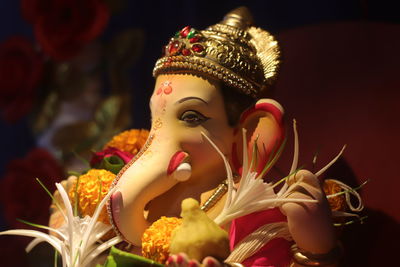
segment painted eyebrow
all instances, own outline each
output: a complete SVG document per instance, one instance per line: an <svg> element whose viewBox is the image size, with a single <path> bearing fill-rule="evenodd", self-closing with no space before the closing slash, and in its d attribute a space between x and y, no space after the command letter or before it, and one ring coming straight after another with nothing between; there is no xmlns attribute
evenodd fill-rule
<svg viewBox="0 0 400 267"><path fill-rule="evenodd" d="M174 105L182 103L189 100L194 100L192 99L198 100L206 104L207 105L209 104L204 100L202 98L190 96L191 97L186 97L181 99L174 103L176 104Z"/></svg>

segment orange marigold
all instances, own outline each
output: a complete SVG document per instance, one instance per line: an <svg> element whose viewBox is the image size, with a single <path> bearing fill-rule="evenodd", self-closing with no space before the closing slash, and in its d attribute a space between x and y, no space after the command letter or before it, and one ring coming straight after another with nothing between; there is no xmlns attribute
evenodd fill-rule
<svg viewBox="0 0 400 267"><path fill-rule="evenodd" d="M147 258L154 260L161 263L165 263L168 258L169 254L169 248L172 234L173 230L177 227L182 224L182 219L174 217L167 217L163 216L151 225L144 233L142 237L142 255Z"/></svg>
<svg viewBox="0 0 400 267"><path fill-rule="evenodd" d="M131 153L131 154L135 155L138 153L145 143L148 137L149 133L149 131L144 129L132 129L123 132L113 137L112 140L107 143L104 147L104 149L109 147L113 147L125 152Z"/></svg>
<svg viewBox="0 0 400 267"><path fill-rule="evenodd" d="M346 208L346 202L345 197L344 195L340 195L328 199L329 204L332 211L344 211ZM330 195L335 194L342 191L342 189L339 184L331 180L325 180L323 184L323 188L326 195Z"/></svg>
<svg viewBox="0 0 400 267"><path fill-rule="evenodd" d="M71 201L72 205L75 205L75 192L77 193L78 199L78 210L83 217L87 215L92 216L97 206L106 195L116 175L106 170L94 169L90 169L87 173L80 176L79 180L75 180L68 193ZM104 206L98 219L101 223L110 224L109 221L106 209ZM76 188L76 182L78 181L78 185Z"/></svg>

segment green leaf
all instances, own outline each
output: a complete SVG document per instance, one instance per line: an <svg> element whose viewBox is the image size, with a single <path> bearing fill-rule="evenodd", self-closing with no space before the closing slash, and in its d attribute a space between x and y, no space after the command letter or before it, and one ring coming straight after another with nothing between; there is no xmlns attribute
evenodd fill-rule
<svg viewBox="0 0 400 267"><path fill-rule="evenodd" d="M259 137L258 135L255 140L253 145L252 158L249 168L250 171L257 171L258 157L258 146L257 144ZM246 152L247 154L247 151Z"/></svg>
<svg viewBox="0 0 400 267"><path fill-rule="evenodd" d="M43 225L33 223L26 221L22 219L16 218L16 220L27 225L35 227L46 230L49 230L50 228L50 227Z"/></svg>
<svg viewBox="0 0 400 267"><path fill-rule="evenodd" d="M72 152L76 158L82 162L85 166L85 167L90 168L91 166L90 167L90 162L85 158L83 157L75 151Z"/></svg>
<svg viewBox="0 0 400 267"><path fill-rule="evenodd" d="M55 251L54 256L54 267L57 267L58 259L58 252L55 248L54 250Z"/></svg>
<svg viewBox="0 0 400 267"><path fill-rule="evenodd" d="M47 188L40 180L41 179L36 178L37 181L50 197L53 201L54 203L61 213L63 213L63 211L60 205L56 199L55 199L53 195Z"/></svg>
<svg viewBox="0 0 400 267"><path fill-rule="evenodd" d="M290 173L286 176L282 178L278 181L273 184L273 187L275 187L284 182L291 176L294 174L295 174L300 170L304 168L304 166L300 166L291 173Z"/></svg>
<svg viewBox="0 0 400 267"><path fill-rule="evenodd" d="M115 261L113 256L108 256L104 265L102 266L98 264L96 267L117 267L117 263Z"/></svg>
<svg viewBox="0 0 400 267"><path fill-rule="evenodd" d="M103 266L104 267L133 267L131 266L140 267L162 267L165 266L161 264L149 259L136 255L126 252L120 250L114 247L112 247L109 255L106 262Z"/></svg>
<svg viewBox="0 0 400 267"><path fill-rule="evenodd" d="M120 157L116 156L110 156L103 158L103 159L99 166L100 169L104 169L109 171L117 175L121 169L122 169L125 164L123 160Z"/></svg>
<svg viewBox="0 0 400 267"><path fill-rule="evenodd" d="M73 212L74 216L78 216L79 215L78 206L79 204L78 203L79 201L78 188L80 180L80 176L81 175L77 176L77 179L76 184L74 190L74 208Z"/></svg>
<svg viewBox="0 0 400 267"><path fill-rule="evenodd" d="M271 152L270 158L269 159L267 163L264 168L258 176L259 177L264 177L264 176L276 162L279 158L282 152L283 151L287 141L287 138L285 138L279 148L275 153L275 151ZM272 154L273 156L271 160L271 158Z"/></svg>
<svg viewBox="0 0 400 267"><path fill-rule="evenodd" d="M352 220L342 223L334 223L333 225L336 227L340 227L349 225L353 224L357 222L360 222L360 224L363 224L364 222L368 217L369 216L362 216L364 217L360 217L356 220Z"/></svg>

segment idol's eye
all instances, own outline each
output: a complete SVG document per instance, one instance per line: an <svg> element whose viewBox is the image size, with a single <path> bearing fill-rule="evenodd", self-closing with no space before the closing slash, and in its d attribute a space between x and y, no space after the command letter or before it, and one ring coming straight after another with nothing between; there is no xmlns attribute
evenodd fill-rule
<svg viewBox="0 0 400 267"><path fill-rule="evenodd" d="M203 123L209 119L211 119L198 112L193 110L189 110L184 112L183 112L179 119L182 121L184 121L187 125L191 127L195 127Z"/></svg>

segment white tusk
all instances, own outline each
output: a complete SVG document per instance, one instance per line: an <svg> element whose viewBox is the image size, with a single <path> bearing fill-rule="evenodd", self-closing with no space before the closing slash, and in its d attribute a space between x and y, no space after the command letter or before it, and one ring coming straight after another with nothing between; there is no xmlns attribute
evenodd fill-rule
<svg viewBox="0 0 400 267"><path fill-rule="evenodd" d="M174 172L173 176L177 181L182 182L186 181L190 178L191 174L191 166L189 163L183 162L178 166Z"/></svg>

